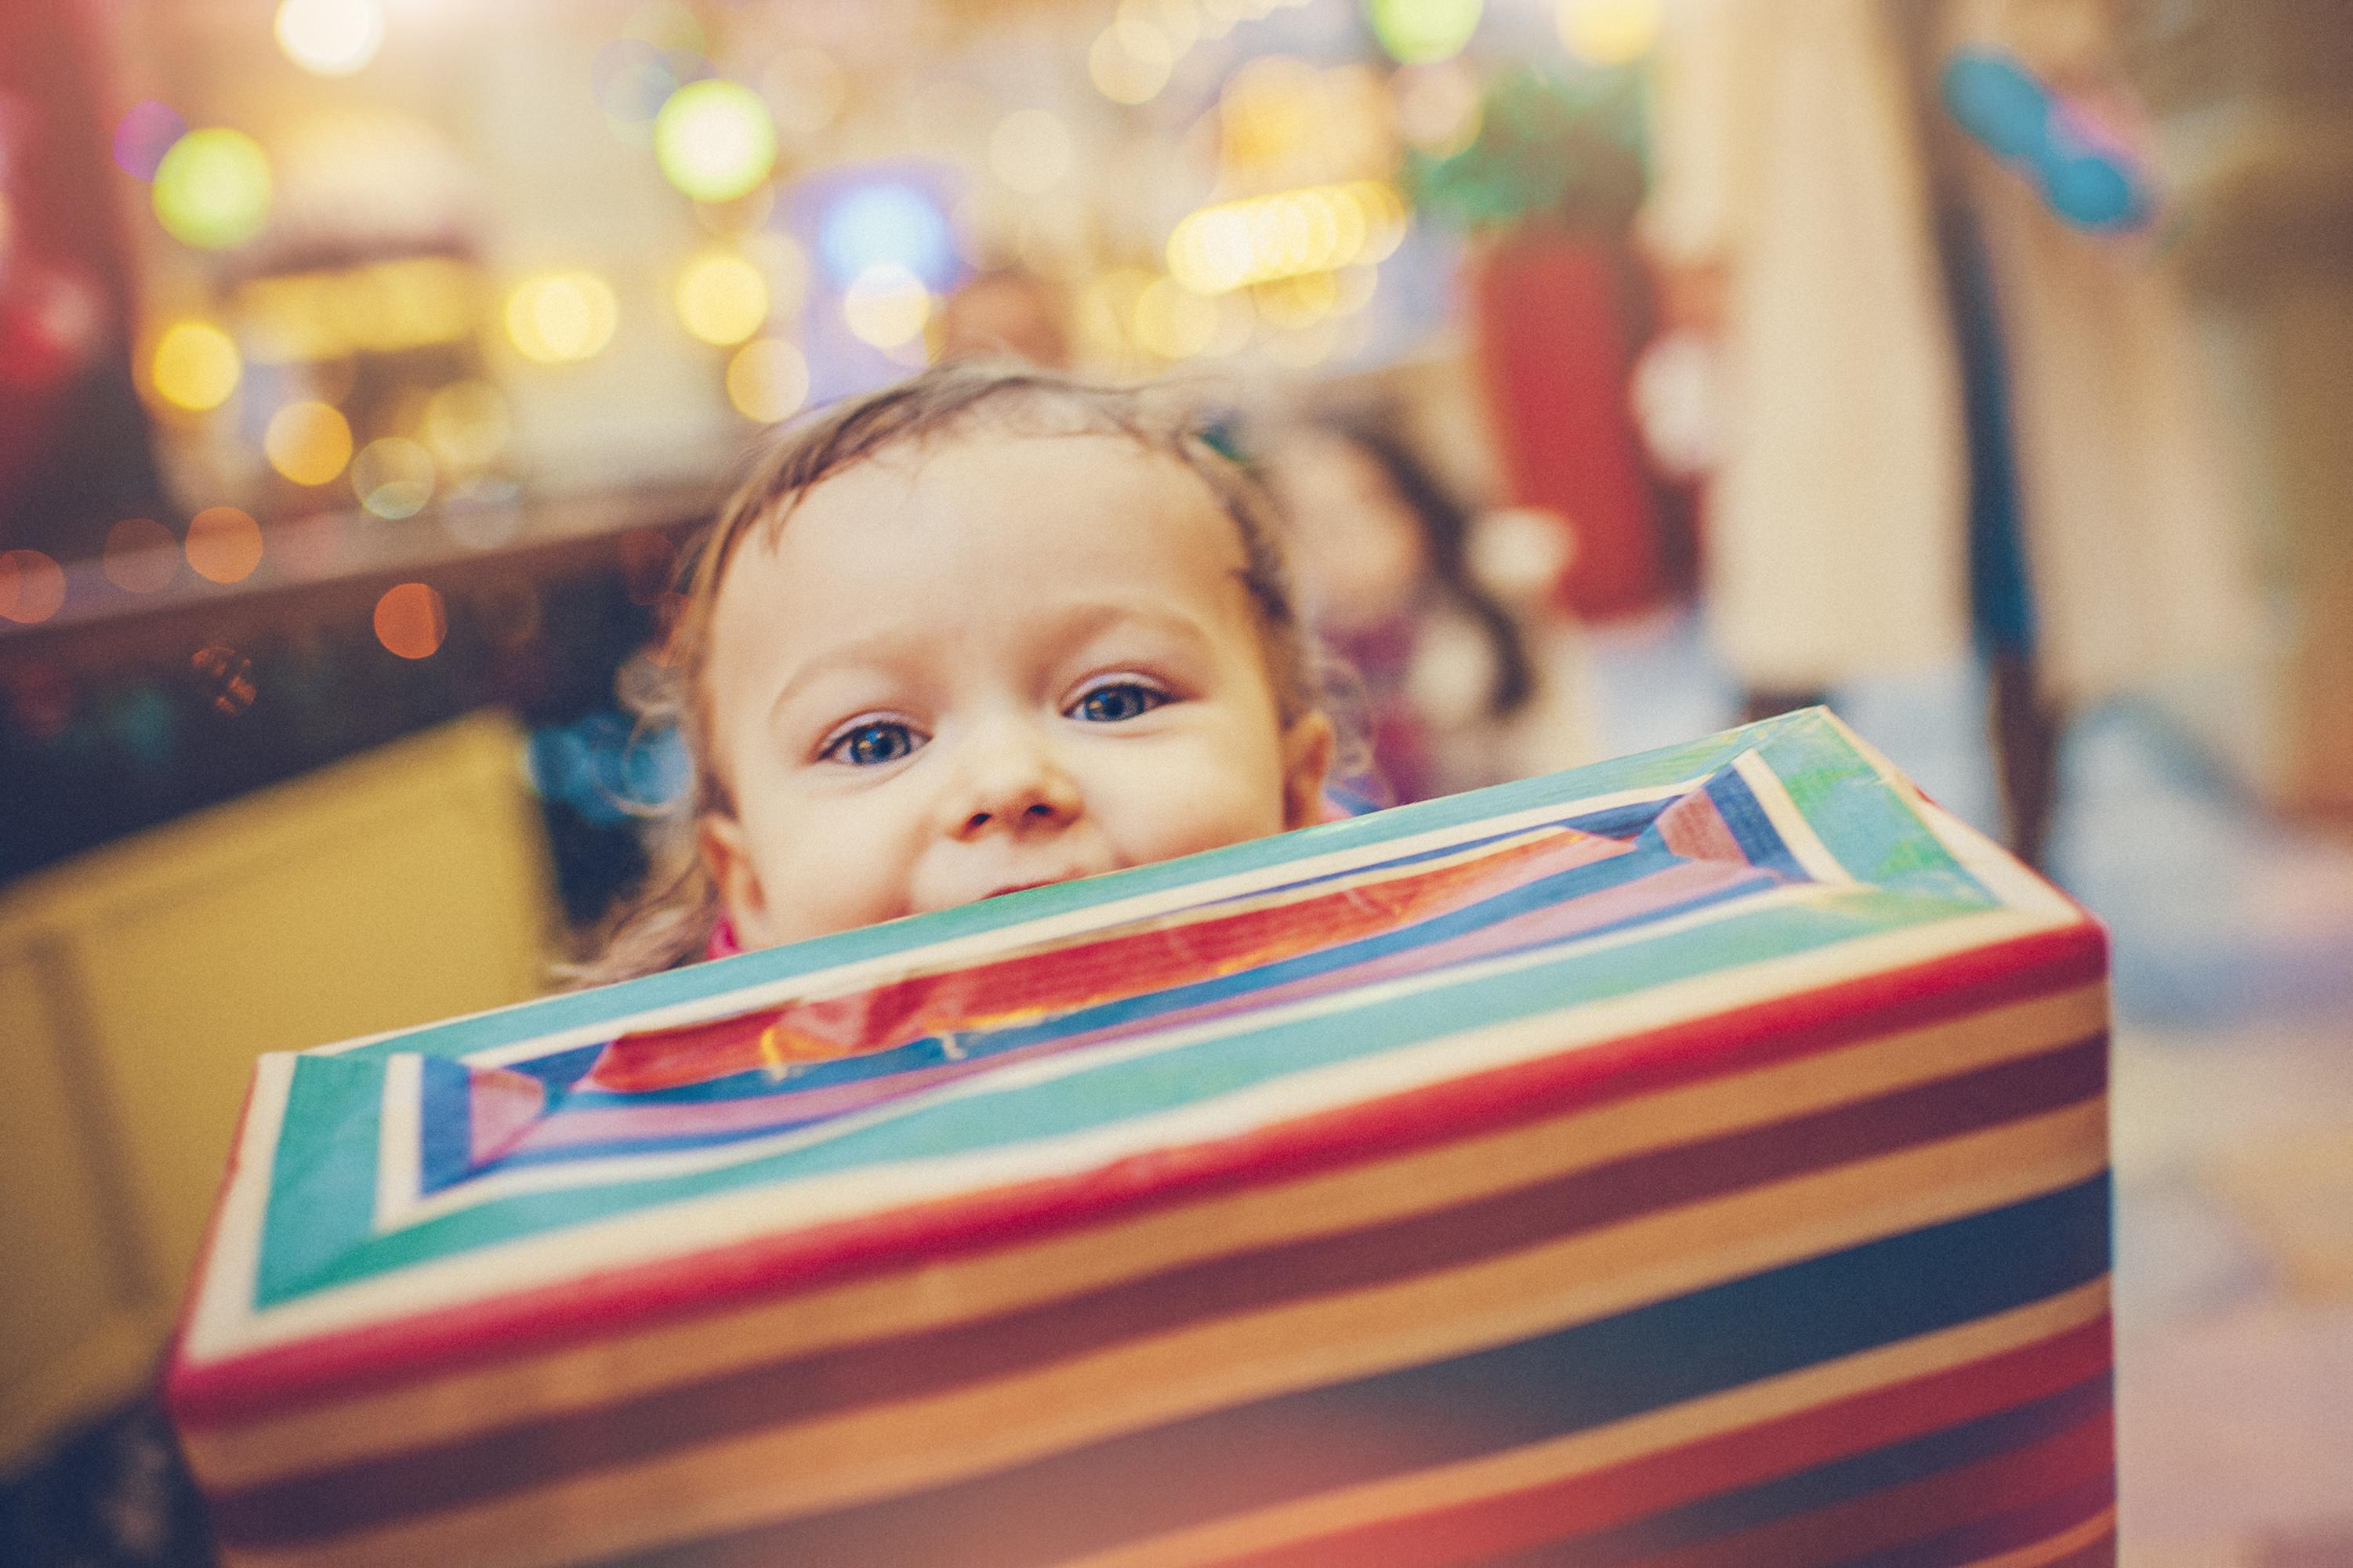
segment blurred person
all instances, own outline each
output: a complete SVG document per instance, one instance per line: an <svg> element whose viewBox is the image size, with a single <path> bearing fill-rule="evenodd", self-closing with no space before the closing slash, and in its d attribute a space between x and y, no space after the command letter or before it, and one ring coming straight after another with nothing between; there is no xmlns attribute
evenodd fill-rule
<svg viewBox="0 0 2353 1568"><path fill-rule="evenodd" d="M1068 370L1072 363L1063 302L1059 290L1043 278L1022 268L1005 268L981 271L948 295L938 315L934 359L942 362L963 358L1009 355L1045 369Z"/></svg>
<svg viewBox="0 0 2353 1568"><path fill-rule="evenodd" d="M694 769L690 811L654 879L578 979L598 984L743 949L766 947L1256 838L1321 820L1335 731L1318 698L1311 637L1294 612L1282 543L1256 486L1145 392L1108 389L1008 363L951 363L839 405L776 437L720 517L697 564L651 708L681 726Z"/></svg>
<svg viewBox="0 0 2353 1568"><path fill-rule="evenodd" d="M1724 416L1708 499L1704 583L1715 634L1760 717L1861 677L1955 658L1975 643L1989 668L1999 783L2012 847L2039 862L2052 807L2063 718L2178 660L2232 652L2255 625L2230 490L2221 477L2186 309L2147 239L2151 185L2128 150L2130 113L2105 0L1691 0L1671 10L1662 53L1656 188L1642 223L1676 323L1715 337Z"/></svg>
<svg viewBox="0 0 2353 1568"><path fill-rule="evenodd" d="M1275 434L1263 458L1264 470L1290 531L1303 603L1319 633L1361 683L1375 774L1399 804L1559 770L1587 760L1583 721L1576 701L1573 633L1546 602L1566 563L1567 531L1526 513L1475 518L1385 422L1327 413Z"/></svg>

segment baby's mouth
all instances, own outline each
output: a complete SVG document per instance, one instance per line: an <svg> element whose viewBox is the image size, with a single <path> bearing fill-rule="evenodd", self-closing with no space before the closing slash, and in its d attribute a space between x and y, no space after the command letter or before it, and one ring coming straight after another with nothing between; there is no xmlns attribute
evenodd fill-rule
<svg viewBox="0 0 2353 1568"><path fill-rule="evenodd" d="M1077 873L1067 873L1062 875L1002 885L982 895L984 900L1057 884L1076 879Z"/></svg>

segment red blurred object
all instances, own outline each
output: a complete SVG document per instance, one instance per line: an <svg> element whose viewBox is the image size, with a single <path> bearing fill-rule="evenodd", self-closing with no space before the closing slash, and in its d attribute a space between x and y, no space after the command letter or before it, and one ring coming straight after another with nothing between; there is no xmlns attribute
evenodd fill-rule
<svg viewBox="0 0 2353 1568"><path fill-rule="evenodd" d="M0 0L0 202L6 209L0 237L0 543L34 543L63 557L96 553L106 528L126 510L152 510L155 488L143 419L131 387L124 325L132 318L132 280L117 195L124 177L112 162L105 77L109 17L100 0Z"/></svg>
<svg viewBox="0 0 2353 1568"><path fill-rule="evenodd" d="M1638 335L1630 321L1640 285L1623 247L1571 235L1521 232L1479 255L1469 268L1472 310L1485 396L1512 503L1556 512L1570 521L1577 550L1558 593L1561 606L1584 620L1609 619L1649 609L1671 595L1674 575L1662 544L1660 510L1631 416L1627 388Z"/></svg>

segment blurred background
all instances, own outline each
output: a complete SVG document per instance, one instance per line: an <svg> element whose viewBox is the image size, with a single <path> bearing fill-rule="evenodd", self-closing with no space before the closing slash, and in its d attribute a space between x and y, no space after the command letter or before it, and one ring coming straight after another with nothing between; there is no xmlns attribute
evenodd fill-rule
<svg viewBox="0 0 2353 1568"><path fill-rule="evenodd" d="M0 8L0 1559L35 1563L206 1563L201 1521L146 1394L208 1210L252 1058L535 995L645 870L640 827L687 783L676 740L631 719L632 673L671 612L680 554L763 429L948 354L1002 351L1109 377L1176 376L1279 500L1318 624L1356 670L1367 801L1414 799L1667 742L1825 700L1945 804L2038 863L2115 931L2125 1555L2172 1565L2353 1563L2353 32L2339 0L11 0Z"/></svg>

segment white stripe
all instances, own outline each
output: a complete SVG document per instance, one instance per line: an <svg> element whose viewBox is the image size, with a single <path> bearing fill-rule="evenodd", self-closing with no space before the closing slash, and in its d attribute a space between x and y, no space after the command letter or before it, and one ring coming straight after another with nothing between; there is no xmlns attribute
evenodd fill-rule
<svg viewBox="0 0 2353 1568"><path fill-rule="evenodd" d="M395 1227L399 1215L412 1209L422 1196L423 1058L413 1053L395 1055L385 1060L377 1152L377 1168L373 1224L378 1232Z"/></svg>
<svg viewBox="0 0 2353 1568"><path fill-rule="evenodd" d="M1856 880L1830 850L1789 795L1782 781L1757 751L1741 752L1731 767L1746 784L1782 841L1807 874L1820 884L1841 887L1856 886Z"/></svg>

